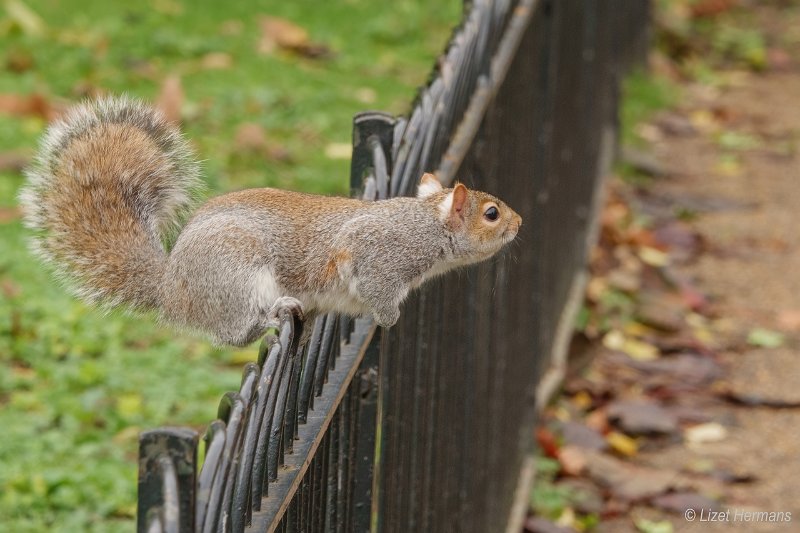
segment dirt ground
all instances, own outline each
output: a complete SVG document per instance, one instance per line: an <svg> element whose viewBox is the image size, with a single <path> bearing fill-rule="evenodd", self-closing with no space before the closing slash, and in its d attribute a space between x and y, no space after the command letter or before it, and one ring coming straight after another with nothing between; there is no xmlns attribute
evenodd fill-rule
<svg viewBox="0 0 800 533"><path fill-rule="evenodd" d="M666 137L652 145L658 159L668 164L669 176L654 183L649 193L668 201L693 203L698 213L692 225L704 239L706 251L693 263L681 268L681 273L695 282L714 302L714 314L726 322L720 343L729 348L718 351L724 381L738 394L793 404L800 401L800 338L791 319L800 306L800 159L796 153L776 153L774 145L784 140L795 139L800 131L800 74L793 72L746 77L739 86L717 94L693 95L686 104L688 109L729 109L737 129L758 132L764 147L740 153L740 168L723 176L714 174L721 150L708 136ZM691 447L681 443L642 453L636 461L659 468L681 467L705 459L754 480L746 483L730 483L721 488L719 511L731 510L730 516L719 515L720 521L700 521L699 512L693 521L669 512L641 508L640 515L651 520L669 520L677 531L800 531L800 409L729 405L708 406L710 419L720 421L727 430L726 438ZM786 338L780 347L768 348L743 345L741 338L758 326L770 330L786 329ZM743 513L736 522L736 511L792 512L791 522L746 522ZM634 531L628 516L604 522L598 531Z"/></svg>
<svg viewBox="0 0 800 533"><path fill-rule="evenodd" d="M796 60L764 73L727 73L723 87L689 86L680 105L643 126L642 134L665 173L640 187L626 186L615 192L636 213L665 221L667 240L677 244L678 260L671 261L670 275L691 287L689 299L702 293L700 311L682 314L678 326L660 324L668 335L640 336L661 349L657 360L651 360L645 344L633 346L625 357L613 341L573 347L579 359L591 360L579 376L565 382L565 395L552 410L539 444L554 442L550 455L561 462L561 481L588 491L590 503L584 510L601 516L593 532L660 531L800 531L800 231L800 65ZM800 27L800 17L784 20L775 9L756 14L776 32ZM622 446L610 446L594 438L587 427L599 436L618 431L624 434ZM603 283L625 287L631 280L613 269L602 276ZM684 339L685 320L694 332L693 341ZM539 524L528 531L563 531ZM615 252L619 263L630 262ZM572 424L572 438L564 427ZM558 520L563 528L570 520Z"/></svg>

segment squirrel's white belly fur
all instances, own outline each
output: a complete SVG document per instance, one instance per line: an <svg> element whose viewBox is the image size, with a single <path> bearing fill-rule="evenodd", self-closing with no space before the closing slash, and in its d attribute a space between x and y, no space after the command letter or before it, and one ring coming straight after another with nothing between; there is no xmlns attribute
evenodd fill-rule
<svg viewBox="0 0 800 533"><path fill-rule="evenodd" d="M337 277L336 282L331 284L327 290L311 293L305 293L297 297L300 301L309 302L314 309L321 313L334 311L354 316L360 316L368 314L370 310L359 297L350 261L343 261L337 265Z"/></svg>
<svg viewBox="0 0 800 533"><path fill-rule="evenodd" d="M289 296L303 302L304 312L326 313L333 311L353 316L361 316L369 312L366 306L352 293L352 288L340 282L325 292L296 292L280 285L270 268L263 268L256 279L253 293L257 296L258 303L261 308L269 309L281 297Z"/></svg>

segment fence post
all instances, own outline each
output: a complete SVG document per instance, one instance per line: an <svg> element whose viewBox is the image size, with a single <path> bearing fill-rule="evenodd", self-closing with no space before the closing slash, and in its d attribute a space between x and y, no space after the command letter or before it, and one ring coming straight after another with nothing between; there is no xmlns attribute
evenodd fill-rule
<svg viewBox="0 0 800 533"><path fill-rule="evenodd" d="M392 148L394 140L394 127L396 120L394 116L383 112L369 111L356 114L353 123L353 149L350 182L352 195L363 192L365 199L381 199L388 197L389 177L389 172L392 167Z"/></svg>
<svg viewBox="0 0 800 533"><path fill-rule="evenodd" d="M354 461L352 465L351 485L353 502L352 513L352 530L359 533L370 531L372 519L375 471L379 466L376 462L376 432L380 423L378 401L380 337L375 334L365 353L364 358L354 378L356 392L355 427L355 440L352 444ZM375 111L359 113L353 119L353 153L351 163L351 192L354 196L361 193L364 199L372 200L388 198L389 184L395 135L396 118L389 114Z"/></svg>
<svg viewBox="0 0 800 533"><path fill-rule="evenodd" d="M375 335L365 353L364 358L355 376L358 395L356 400L359 404L355 421L356 429L355 454L353 484L353 532L364 533L371 530L375 476L379 468L376 458L376 444L377 428L380 421L378 396L379 388L378 373L379 369L380 337Z"/></svg>
<svg viewBox="0 0 800 533"><path fill-rule="evenodd" d="M139 454L137 528L138 533L161 531L165 533L194 533L195 491L198 435L196 431L186 428L161 428L141 433L139 441Z"/></svg>

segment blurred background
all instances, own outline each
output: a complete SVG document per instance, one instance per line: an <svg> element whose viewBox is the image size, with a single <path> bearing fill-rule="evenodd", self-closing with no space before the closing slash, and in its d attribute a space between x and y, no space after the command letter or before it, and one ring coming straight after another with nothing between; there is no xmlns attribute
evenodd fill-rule
<svg viewBox="0 0 800 533"><path fill-rule="evenodd" d="M529 533L561 533L575 531L659 533L729 531L795 531L800 517L800 464L797 460L797 443L800 438L800 392L796 386L800 363L800 204L800 106L800 3L794 0L654 0L647 73L635 74L625 81L619 156L600 218L600 240L590 256L589 279L570 351L571 365L559 397L545 410L535 436L540 447L530 515L524 529Z"/></svg>

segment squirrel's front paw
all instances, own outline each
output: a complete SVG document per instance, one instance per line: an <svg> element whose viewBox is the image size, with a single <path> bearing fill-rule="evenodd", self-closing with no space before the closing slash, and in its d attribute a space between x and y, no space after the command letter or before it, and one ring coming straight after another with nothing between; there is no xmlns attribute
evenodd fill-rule
<svg viewBox="0 0 800 533"><path fill-rule="evenodd" d="M375 320L378 325L387 328L392 326L398 321L400 314L399 308L395 308L390 310L383 310L374 312L373 315Z"/></svg>
<svg viewBox="0 0 800 533"><path fill-rule="evenodd" d="M293 314L297 316L302 320L304 319L304 311L302 303L297 299L292 297L284 296L278 298L273 304L268 312L267 318L270 325L277 327L280 323L279 313L282 309L286 309Z"/></svg>

